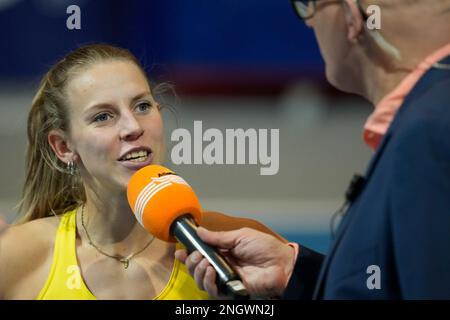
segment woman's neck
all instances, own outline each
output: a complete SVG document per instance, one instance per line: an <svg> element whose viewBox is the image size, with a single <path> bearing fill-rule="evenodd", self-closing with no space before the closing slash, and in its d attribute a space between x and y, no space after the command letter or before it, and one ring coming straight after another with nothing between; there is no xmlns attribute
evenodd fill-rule
<svg viewBox="0 0 450 320"><path fill-rule="evenodd" d="M152 237L137 221L132 212L127 201L125 192L117 195L105 194L99 194L86 190L86 204L79 209L77 217L77 222L78 228L85 238L89 237L96 246L109 249L108 253L126 256L142 248Z"/></svg>

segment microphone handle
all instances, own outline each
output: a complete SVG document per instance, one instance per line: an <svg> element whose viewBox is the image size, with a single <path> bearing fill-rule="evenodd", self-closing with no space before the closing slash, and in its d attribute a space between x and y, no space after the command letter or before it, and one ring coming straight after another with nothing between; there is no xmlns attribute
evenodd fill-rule
<svg viewBox="0 0 450 320"><path fill-rule="evenodd" d="M249 299L248 294L239 276L219 253L210 246L202 241L197 234L197 225L190 215L179 216L172 224L171 229L172 235L181 243L184 245L189 253L197 250L206 258L216 271L218 276L217 281L219 290L224 294L240 300Z"/></svg>

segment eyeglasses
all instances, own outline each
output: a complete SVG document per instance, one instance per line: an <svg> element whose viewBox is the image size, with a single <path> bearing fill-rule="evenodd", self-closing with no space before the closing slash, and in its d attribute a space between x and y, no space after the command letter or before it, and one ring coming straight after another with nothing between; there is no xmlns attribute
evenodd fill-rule
<svg viewBox="0 0 450 320"><path fill-rule="evenodd" d="M291 0L291 3L298 17L302 20L306 20L312 18L314 15L316 7L316 1L314 0Z"/></svg>
<svg viewBox="0 0 450 320"><path fill-rule="evenodd" d="M301 20L305 20L309 19L313 17L316 11L317 3L317 2L321 0L291 0L291 3L297 15ZM360 12L364 19L367 20L368 16L367 15L364 11L360 3L360 0L354 0L357 5ZM339 1L334 1L332 2L328 2L328 4L334 3L337 2L341 2Z"/></svg>

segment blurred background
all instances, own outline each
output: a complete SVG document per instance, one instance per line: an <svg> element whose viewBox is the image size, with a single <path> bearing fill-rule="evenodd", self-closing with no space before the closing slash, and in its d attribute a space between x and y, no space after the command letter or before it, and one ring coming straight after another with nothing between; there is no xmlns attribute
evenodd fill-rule
<svg viewBox="0 0 450 320"><path fill-rule="evenodd" d="M372 107L360 98L338 92L327 84L324 74L324 65L312 32L295 15L288 0L151 0L145 1L129 0L0 0L0 151L0 217L9 222L14 220L24 177L24 159L26 144L26 117L40 77L63 55L82 44L104 42L130 49L144 64L153 82L174 83L178 97L170 102L177 113L164 112L168 144L167 165L175 170L194 187L204 208L259 220L292 241L297 241L325 253L330 241L329 223L332 213L343 203L345 191L353 173L364 171L372 151L362 142L362 126ZM175 165L170 163L170 134L177 126L192 130L194 120L201 120L204 128L280 129L280 156L278 174L270 176L260 176L260 165ZM67 6L77 4L81 10L81 30L67 30Z"/></svg>

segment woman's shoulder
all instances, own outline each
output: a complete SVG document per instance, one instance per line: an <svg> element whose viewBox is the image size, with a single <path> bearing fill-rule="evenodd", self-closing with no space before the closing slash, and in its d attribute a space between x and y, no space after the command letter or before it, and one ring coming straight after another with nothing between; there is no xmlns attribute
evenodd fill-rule
<svg viewBox="0 0 450 320"><path fill-rule="evenodd" d="M11 243L15 246L23 246L28 245L32 246L41 245L46 242L54 238L54 233L51 232L56 231L59 225L60 220L60 216L52 216L33 220L20 224L8 226L1 235L0 240L3 243Z"/></svg>
<svg viewBox="0 0 450 320"><path fill-rule="evenodd" d="M204 211L201 225L206 228L213 231L227 231L234 230L247 227L258 230L262 232L270 234L274 236L283 241L287 241L283 237L260 222L254 219L232 216L218 212L214 211Z"/></svg>
<svg viewBox="0 0 450 320"><path fill-rule="evenodd" d="M0 281L0 298L15 283L26 279L36 270L48 260L53 250L54 238L61 218L52 216L38 219L18 225L14 225L10 226L0 234L0 274L2 274Z"/></svg>

